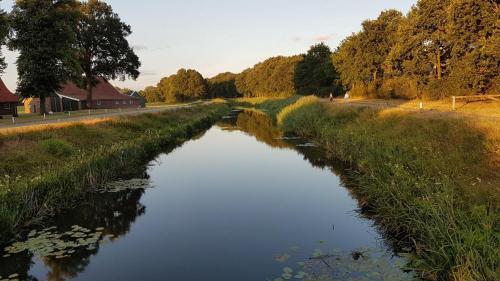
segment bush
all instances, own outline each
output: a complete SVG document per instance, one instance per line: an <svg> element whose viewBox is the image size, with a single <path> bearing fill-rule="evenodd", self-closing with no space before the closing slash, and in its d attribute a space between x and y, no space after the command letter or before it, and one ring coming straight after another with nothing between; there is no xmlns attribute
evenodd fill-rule
<svg viewBox="0 0 500 281"><path fill-rule="evenodd" d="M56 139L49 139L41 142L41 145L46 152L56 157L68 157L74 154L76 150L75 149L72 144L71 144L64 140Z"/></svg>
<svg viewBox="0 0 500 281"><path fill-rule="evenodd" d="M383 82L379 90L379 97L388 99L392 98L413 99L418 98L419 94L416 81L410 79L405 77L395 77L383 81Z"/></svg>

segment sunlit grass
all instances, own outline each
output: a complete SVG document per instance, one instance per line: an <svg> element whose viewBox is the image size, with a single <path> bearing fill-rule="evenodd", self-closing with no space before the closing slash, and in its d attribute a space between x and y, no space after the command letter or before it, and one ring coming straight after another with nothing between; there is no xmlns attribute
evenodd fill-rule
<svg viewBox="0 0 500 281"><path fill-rule="evenodd" d="M277 118L278 125L282 125L284 120L289 114L298 109L304 106L316 103L320 102L319 101L319 99L315 96L304 96L306 97L302 97L295 102L285 107L278 113Z"/></svg>
<svg viewBox="0 0 500 281"><path fill-rule="evenodd" d="M194 134L208 127L229 111L229 106L221 104L195 106L157 113L148 113L135 116L129 116L72 123L14 129L0 135L0 199L0 241L8 239L18 227L39 223L42 219L71 204L80 196L100 186L109 180L137 169L151 157L167 146L175 145L189 138Z"/></svg>
<svg viewBox="0 0 500 281"><path fill-rule="evenodd" d="M393 242L402 247L411 247L410 265L423 279L436 280L495 280L497 276L498 257L500 253L500 240L497 234L500 217L500 174L500 140L498 123L488 119L428 117L409 112L316 103L312 103L301 106L295 105L288 108L279 120L285 131L315 140L335 158L351 163L358 170L353 180L356 184L353 188L363 209L368 209L381 228L394 238Z"/></svg>

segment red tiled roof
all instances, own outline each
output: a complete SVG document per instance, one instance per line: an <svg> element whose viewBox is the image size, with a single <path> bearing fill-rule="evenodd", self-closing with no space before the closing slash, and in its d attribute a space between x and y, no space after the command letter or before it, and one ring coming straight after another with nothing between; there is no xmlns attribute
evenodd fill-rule
<svg viewBox="0 0 500 281"><path fill-rule="evenodd" d="M114 87L105 79L99 78L98 84L93 88L92 99L95 100L128 100L132 99L135 100L136 98L121 93ZM87 97L87 91L78 87L72 82L67 82L59 92L60 95L76 99L81 101L85 101Z"/></svg>
<svg viewBox="0 0 500 281"><path fill-rule="evenodd" d="M18 97L13 94L6 86L2 80L0 78L0 102L9 103L19 102L18 101Z"/></svg>

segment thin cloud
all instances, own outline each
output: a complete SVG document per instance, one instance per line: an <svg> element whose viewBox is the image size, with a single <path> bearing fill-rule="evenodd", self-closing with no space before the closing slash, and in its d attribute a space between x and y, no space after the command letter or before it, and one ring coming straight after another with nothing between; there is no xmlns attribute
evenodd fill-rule
<svg viewBox="0 0 500 281"><path fill-rule="evenodd" d="M329 41L333 39L335 36L335 34L330 34L326 35L318 35L314 37L313 36L313 40L321 42Z"/></svg>

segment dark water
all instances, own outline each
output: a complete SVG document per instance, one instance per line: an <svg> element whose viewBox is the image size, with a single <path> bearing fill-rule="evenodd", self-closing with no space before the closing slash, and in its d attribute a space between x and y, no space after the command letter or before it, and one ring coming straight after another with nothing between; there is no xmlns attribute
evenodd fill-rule
<svg viewBox="0 0 500 281"><path fill-rule="evenodd" d="M141 179L119 182L107 192L93 195L80 203L78 208L54 219L52 229L33 232L25 246L27 250L2 258L5 252L0 254L0 280L12 274L11 279L50 280L119 280L240 281L301 279L314 280L300 272L309 270L341 280L349 275L354 280L400 280L405 276L393 266L395 259L385 254L386 247L370 221L362 218L357 212L357 201L352 198L339 177L327 167L322 167L321 151L308 145L304 140L284 141L279 131L272 128L270 121L257 113L240 114L237 122L221 122L198 138L192 140L170 153L161 155L149 165ZM63 252L54 254L67 242L78 240L83 246L71 246ZM318 264L311 264L310 257L319 257ZM334 270L324 264L337 263ZM362 258L355 261L356 253L362 253ZM78 238L76 233L88 236Z"/></svg>

